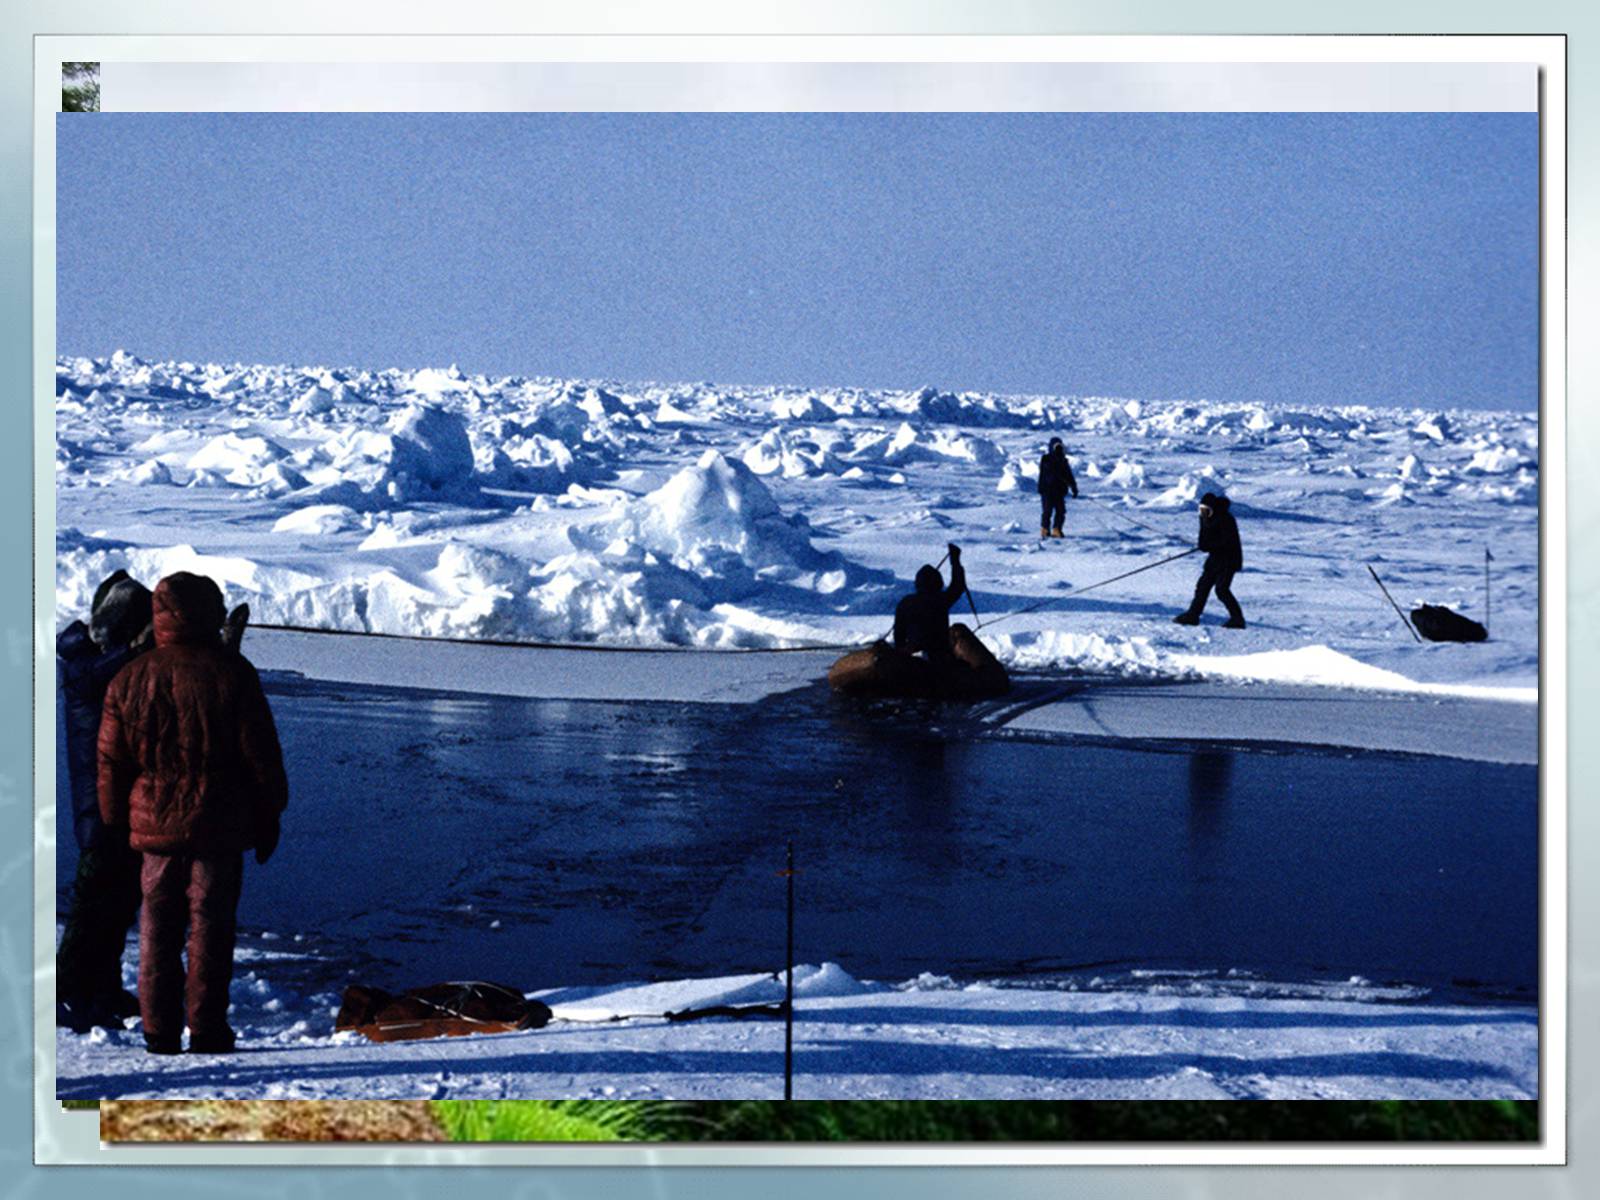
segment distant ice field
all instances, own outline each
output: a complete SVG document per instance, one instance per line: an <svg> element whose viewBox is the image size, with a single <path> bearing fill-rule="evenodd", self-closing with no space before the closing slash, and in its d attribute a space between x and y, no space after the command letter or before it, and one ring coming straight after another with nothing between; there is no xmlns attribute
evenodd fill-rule
<svg viewBox="0 0 1600 1200"><path fill-rule="evenodd" d="M148 362L121 351L107 359L60 358L57 369L57 624L81 614L97 581L118 565L149 581L178 568L209 573L261 623L421 636L719 650L861 643L881 634L918 564L939 561L949 540L963 545L973 597L960 613L1014 668L1127 677L1239 679L1534 701L1537 683L1539 426L1531 413L1358 408L1289 409L1245 403L791 388L469 377L452 370L387 371ZM1239 520L1247 567L1234 583L1251 628L1222 631L1217 604L1199 629L1169 622L1187 602L1201 561L1196 555L1081 594L1077 590L1192 546L1198 495L1225 492ZM1417 644L1366 572L1373 565L1401 606L1439 602L1484 619L1486 550L1491 551L1491 641L1480 645ZM1038 539L1037 461L1051 435L1064 438L1081 487L1061 541Z"/></svg>

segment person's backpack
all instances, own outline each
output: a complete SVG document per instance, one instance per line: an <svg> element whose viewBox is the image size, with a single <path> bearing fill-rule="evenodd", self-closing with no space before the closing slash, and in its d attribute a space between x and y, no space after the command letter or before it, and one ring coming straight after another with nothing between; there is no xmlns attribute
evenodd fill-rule
<svg viewBox="0 0 1600 1200"><path fill-rule="evenodd" d="M1451 609L1442 606L1425 604L1412 610L1410 615L1413 625L1420 636L1430 641L1467 642L1479 642L1487 640L1488 632L1483 625Z"/></svg>
<svg viewBox="0 0 1600 1200"><path fill-rule="evenodd" d="M353 984L345 989L334 1029L352 1030L376 1042L507 1032L542 1028L552 1017L551 1009L540 1001L526 998L513 987L481 981L434 984L395 994L373 987Z"/></svg>

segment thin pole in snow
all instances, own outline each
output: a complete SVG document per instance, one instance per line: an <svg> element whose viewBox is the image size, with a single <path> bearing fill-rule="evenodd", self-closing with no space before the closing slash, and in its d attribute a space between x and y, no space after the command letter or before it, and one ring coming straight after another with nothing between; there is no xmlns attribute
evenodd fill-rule
<svg viewBox="0 0 1600 1200"><path fill-rule="evenodd" d="M1415 640L1420 643L1422 640L1408 618L1391 596L1371 565L1368 563L1368 570L1382 592Z"/></svg>
<svg viewBox="0 0 1600 1200"><path fill-rule="evenodd" d="M1485 596L1485 617L1484 622L1486 637L1489 633L1490 625L1491 594L1490 587L1490 564L1492 560L1492 554L1486 544L1484 554Z"/></svg>
<svg viewBox="0 0 1600 1200"><path fill-rule="evenodd" d="M793 845L791 840L786 847L786 868L783 873L787 878L787 931L786 964L784 1100L793 1100L793 1038L794 1004L793 998L794 982L794 917L795 911Z"/></svg>

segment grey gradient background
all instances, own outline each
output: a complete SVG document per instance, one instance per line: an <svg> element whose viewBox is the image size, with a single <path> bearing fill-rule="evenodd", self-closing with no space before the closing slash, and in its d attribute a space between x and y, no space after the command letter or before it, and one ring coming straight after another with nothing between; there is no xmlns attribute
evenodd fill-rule
<svg viewBox="0 0 1600 1200"><path fill-rule="evenodd" d="M914 3L817 0L782 14L738 4L553 3L528 14L516 3L431 5L281 2L271 10L182 0L114 5L107 0L10 0L0 18L0 390L14 433L0 440L0 544L11 567L0 595L4 672L0 701L0 812L9 835L0 856L0 968L8 985L0 1070L0 1194L156 1196L360 1196L378 1188L405 1197L450 1188L455 1195L696 1197L799 1196L821 1189L843 1196L1092 1195L1302 1196L1574 1196L1600 1191L1600 1087L1600 1005L1600 887L1593 870L1600 858L1600 800L1591 781L1600 762L1600 743L1585 735L1600 713L1600 564L1584 552L1600 535L1600 496L1592 486L1600 442L1594 326L1600 191L1600 18L1573 5L1349 0L1336 8L1216 0L1202 13L1180 2L1109 5L953 0ZM277 31L384 32L1008 32L1023 33L1536 32L1569 34L1570 472L1576 482L1569 509L1572 542L1569 629L1571 762L1546 767L1569 772L1571 898L1569 1168L1467 1168L872 1168L604 1170L590 1169L411 1171L153 1167L115 1172L32 1168L32 1138L30 672L31 439L31 295L30 266L32 33L257 33Z"/></svg>

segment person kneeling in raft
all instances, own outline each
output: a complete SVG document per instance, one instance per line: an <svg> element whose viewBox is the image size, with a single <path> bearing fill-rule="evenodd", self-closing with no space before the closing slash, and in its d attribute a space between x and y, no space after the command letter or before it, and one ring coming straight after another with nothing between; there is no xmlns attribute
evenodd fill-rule
<svg viewBox="0 0 1600 1200"><path fill-rule="evenodd" d="M893 647L910 654L922 653L937 666L945 665L951 658L949 610L960 600L967 587L959 546L951 542L947 547L951 568L951 583L945 588L937 567L925 564L916 571L913 593L901 599L896 608L893 633Z"/></svg>
<svg viewBox="0 0 1600 1200"><path fill-rule="evenodd" d="M947 588L936 566L924 565L915 573L915 592L903 598L896 607L892 647L881 640L870 648L845 655L831 667L828 680L835 691L866 696L949 697L970 698L1001 695L1010 689L1006 671L966 625L949 622L949 612L967 590L959 545L948 544L952 578Z"/></svg>

